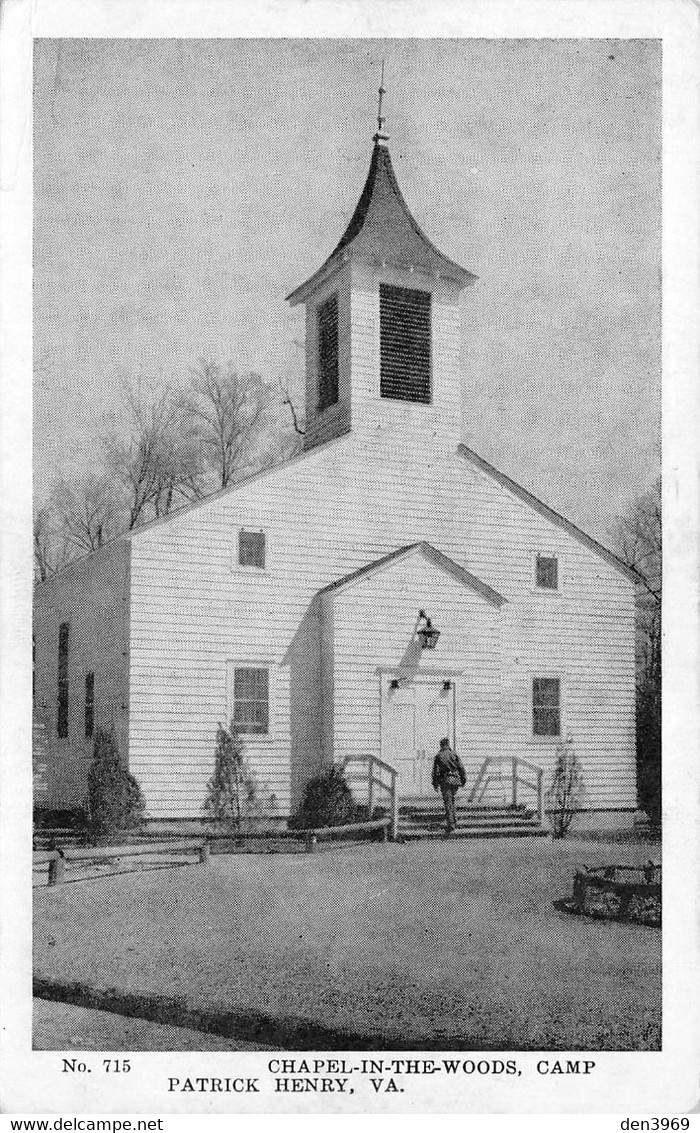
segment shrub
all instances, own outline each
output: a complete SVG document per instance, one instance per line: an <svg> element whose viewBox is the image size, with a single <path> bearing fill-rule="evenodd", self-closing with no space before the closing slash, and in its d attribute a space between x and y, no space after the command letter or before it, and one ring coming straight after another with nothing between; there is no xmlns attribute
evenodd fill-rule
<svg viewBox="0 0 700 1133"><path fill-rule="evenodd" d="M356 808L350 788L340 767L333 765L307 781L303 802L292 824L297 828L309 828L345 825L355 821Z"/></svg>
<svg viewBox="0 0 700 1133"><path fill-rule="evenodd" d="M93 758L88 773L87 825L90 841L138 826L144 818L145 802L138 782L122 764L115 739L111 732L100 731L95 734Z"/></svg>
<svg viewBox="0 0 700 1133"><path fill-rule="evenodd" d="M225 823L235 831L240 831L244 817L249 817L257 802L257 787L254 775L247 766L244 756L244 744L232 721L229 727L224 727L221 723L217 724L214 772L207 784L207 797L203 807L215 820Z"/></svg>
<svg viewBox="0 0 700 1133"><path fill-rule="evenodd" d="M573 745L571 737L567 736L566 741L557 747L557 760L550 787L546 793L547 809L554 838L562 838L566 836L578 807L584 789L581 769Z"/></svg>

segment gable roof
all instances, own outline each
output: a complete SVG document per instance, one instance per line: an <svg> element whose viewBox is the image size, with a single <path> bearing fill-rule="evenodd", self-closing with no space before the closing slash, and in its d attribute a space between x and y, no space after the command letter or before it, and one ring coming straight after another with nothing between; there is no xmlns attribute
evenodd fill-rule
<svg viewBox="0 0 700 1133"><path fill-rule="evenodd" d="M611 564L634 583L640 582L641 575L622 561L619 557L533 495L520 485L463 444L459 444L457 450L460 456L468 460L554 524L566 531L589 549Z"/></svg>
<svg viewBox="0 0 700 1133"><path fill-rule="evenodd" d="M164 515L153 519L125 532L120 538L132 539L159 526L166 525L197 509L246 487L256 481L265 479L305 461L312 461L334 447L340 448L347 443L350 433L327 439L308 450L303 450L277 463L268 465L205 496L188 502Z"/></svg>
<svg viewBox="0 0 700 1133"><path fill-rule="evenodd" d="M286 298L293 305L304 300L326 278L345 262L352 260L369 264L417 269L429 275L438 275L463 287L477 279L474 275L441 253L427 237L411 214L398 185L387 146L377 139L374 146L367 178L356 208L340 241L321 267L305 282L292 291Z"/></svg>
<svg viewBox="0 0 700 1133"><path fill-rule="evenodd" d="M496 607L500 607L507 599L450 558L425 541L421 541L400 548L344 576L318 591L322 594L343 589L386 568L390 564L419 553L435 565L475 592Z"/></svg>

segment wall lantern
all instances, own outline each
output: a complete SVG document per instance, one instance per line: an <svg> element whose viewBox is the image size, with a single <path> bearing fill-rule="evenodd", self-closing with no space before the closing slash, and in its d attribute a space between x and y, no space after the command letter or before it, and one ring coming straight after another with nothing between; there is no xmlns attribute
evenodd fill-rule
<svg viewBox="0 0 700 1133"><path fill-rule="evenodd" d="M432 626L431 620L426 614L424 610L419 610L419 617L420 621L417 630L417 637L422 648L434 650L441 632Z"/></svg>
<svg viewBox="0 0 700 1133"><path fill-rule="evenodd" d="M452 686L452 682L449 680L444 680L443 683L443 690L446 692L451 690Z"/></svg>

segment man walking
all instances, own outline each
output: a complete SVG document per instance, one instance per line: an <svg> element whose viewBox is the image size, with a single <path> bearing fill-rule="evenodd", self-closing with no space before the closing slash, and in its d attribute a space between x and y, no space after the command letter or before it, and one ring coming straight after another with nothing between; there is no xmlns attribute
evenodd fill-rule
<svg viewBox="0 0 700 1133"><path fill-rule="evenodd" d="M455 797L457 790L466 784L466 772L458 754L450 747L449 738L443 738L440 742L440 749L434 758L432 781L434 790L440 789L444 803L447 828L446 833L448 838L456 826Z"/></svg>

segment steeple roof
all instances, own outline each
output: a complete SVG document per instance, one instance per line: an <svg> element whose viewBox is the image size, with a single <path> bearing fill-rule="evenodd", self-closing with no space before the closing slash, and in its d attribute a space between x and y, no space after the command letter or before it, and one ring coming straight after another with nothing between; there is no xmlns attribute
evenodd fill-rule
<svg viewBox="0 0 700 1133"><path fill-rule="evenodd" d="M475 280L475 276L441 253L427 237L411 214L398 185L388 149L380 135L376 135L367 180L352 217L340 241L322 266L304 283L286 296L292 305L305 300L315 288L349 259L374 266L389 266L401 269L411 269L430 276L445 278L463 287Z"/></svg>

